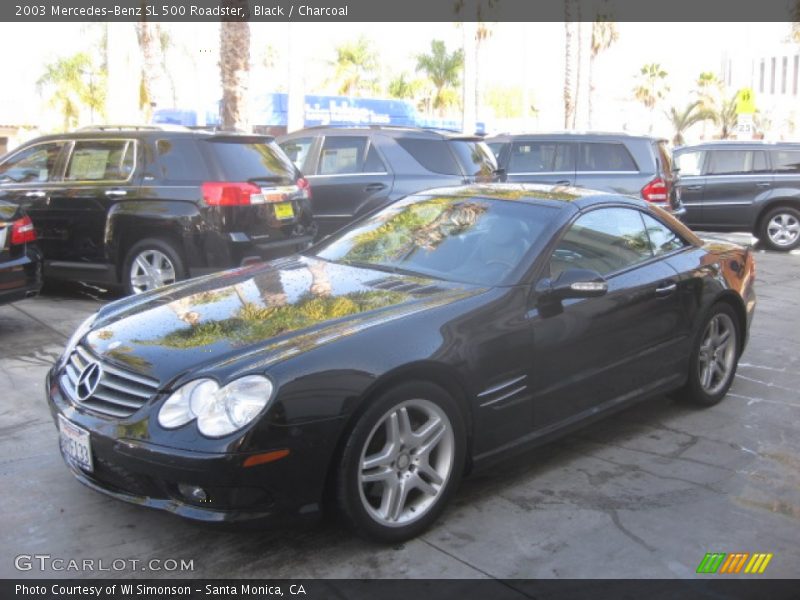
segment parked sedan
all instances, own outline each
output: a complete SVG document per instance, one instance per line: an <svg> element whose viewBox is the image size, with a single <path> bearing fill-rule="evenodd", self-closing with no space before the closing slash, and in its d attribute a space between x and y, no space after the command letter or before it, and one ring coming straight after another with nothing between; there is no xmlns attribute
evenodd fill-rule
<svg viewBox="0 0 800 600"><path fill-rule="evenodd" d="M29 217L16 205L0 201L0 304L12 302L37 295L42 283L42 261L40 252L36 244L36 235L33 224Z"/></svg>
<svg viewBox="0 0 800 600"><path fill-rule="evenodd" d="M203 521L236 521L315 513L331 497L357 530L368 537L393 543L420 534L439 516L465 473L507 454L540 444L577 426L652 396L672 392L703 407L719 403L731 385L755 308L753 257L748 249L720 242L705 244L666 212L640 200L561 187L512 185L477 185L428 191L391 204L303 254L180 283L105 306L78 329L46 379L50 407L59 430L63 456L75 476L86 485L117 498Z"/></svg>

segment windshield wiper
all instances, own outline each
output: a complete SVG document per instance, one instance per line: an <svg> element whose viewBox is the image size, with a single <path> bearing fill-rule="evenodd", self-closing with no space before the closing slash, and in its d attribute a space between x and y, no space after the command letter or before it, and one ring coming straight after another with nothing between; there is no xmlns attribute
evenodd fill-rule
<svg viewBox="0 0 800 600"><path fill-rule="evenodd" d="M402 268L397 266L380 263L372 263L361 261L341 261L341 264L361 268L376 270L389 273L420 277L433 278L431 279L444 280L441 276L431 274Z"/></svg>

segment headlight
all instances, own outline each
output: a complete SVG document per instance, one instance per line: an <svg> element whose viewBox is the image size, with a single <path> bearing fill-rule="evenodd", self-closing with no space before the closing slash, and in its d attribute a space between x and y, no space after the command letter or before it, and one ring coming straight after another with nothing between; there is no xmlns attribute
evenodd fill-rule
<svg viewBox="0 0 800 600"><path fill-rule="evenodd" d="M97 317L97 314L95 313L82 322L69 339L66 345L61 362L66 361L75 349L80 340L89 332Z"/></svg>
<svg viewBox="0 0 800 600"><path fill-rule="evenodd" d="M252 375L237 379L220 388L216 381L209 379L197 379L184 385L173 393L162 406L158 415L159 424L164 428L173 429L184 425L196 419L200 433L206 437L213 438L223 437L242 428L256 418L268 404L272 396L273 386L268 378L258 375Z"/></svg>

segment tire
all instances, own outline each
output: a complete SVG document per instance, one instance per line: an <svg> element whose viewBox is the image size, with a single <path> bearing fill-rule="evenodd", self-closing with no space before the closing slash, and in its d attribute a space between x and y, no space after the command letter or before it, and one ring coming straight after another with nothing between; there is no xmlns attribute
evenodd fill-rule
<svg viewBox="0 0 800 600"><path fill-rule="evenodd" d="M707 407L719 403L728 391L734 379L739 357L741 334L737 315L732 307L725 303L716 303L709 311L696 338L691 356L687 383L678 395L692 404Z"/></svg>
<svg viewBox="0 0 800 600"><path fill-rule="evenodd" d="M179 253L172 243L165 240L154 238L148 238L135 243L129 250L123 263L122 278L122 285L127 295L137 294L170 284L185 278L186 274L184 262Z"/></svg>
<svg viewBox="0 0 800 600"><path fill-rule="evenodd" d="M359 418L352 430L344 448L337 478L337 497L339 508L354 529L366 538L385 543L399 543L423 533L439 516L459 484L464 468L466 440L464 421L458 405L450 395L437 385L426 382L409 382L397 386L378 397ZM361 468L367 460L374 465L366 469Z"/></svg>
<svg viewBox="0 0 800 600"><path fill-rule="evenodd" d="M794 208L786 206L782 206L768 211L760 222L757 237L772 250L788 251L800 246L800 211Z"/></svg>

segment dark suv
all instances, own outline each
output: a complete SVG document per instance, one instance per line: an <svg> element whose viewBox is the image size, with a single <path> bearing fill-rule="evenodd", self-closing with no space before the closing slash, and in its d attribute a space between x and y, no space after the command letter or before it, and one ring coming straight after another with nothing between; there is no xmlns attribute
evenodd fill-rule
<svg viewBox="0 0 800 600"><path fill-rule="evenodd" d="M314 194L312 200L313 211L322 233L330 233L369 212L399 198L423 189L481 181L497 181L500 177L493 155L480 137L442 131L401 127L374 126L357 128L312 127L279 137L278 144L312 183Z"/></svg>
<svg viewBox="0 0 800 600"><path fill-rule="evenodd" d="M108 285L122 285L127 293L140 293L186 277L240 265L250 261L293 253L308 246L317 231L310 212L308 183L271 137L156 127L101 127L35 139L0 159L0 200L21 205L32 219L44 258L44 278L79 280Z"/></svg>
<svg viewBox="0 0 800 600"><path fill-rule="evenodd" d="M674 155L680 169L680 185L687 212L685 219L690 226L700 229L723 231L749 231L772 249L786 251L800 246L800 144L727 141L718 141L675 149Z"/></svg>
<svg viewBox="0 0 800 600"><path fill-rule="evenodd" d="M680 218L684 212L676 185L677 175L673 170L672 159L666 140L652 137L613 133L591 133L560 132L547 134L501 134L485 140L494 153L509 182L543 183L574 186L635 196L661 206Z"/></svg>

